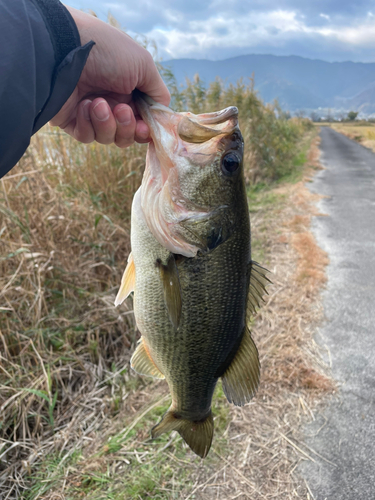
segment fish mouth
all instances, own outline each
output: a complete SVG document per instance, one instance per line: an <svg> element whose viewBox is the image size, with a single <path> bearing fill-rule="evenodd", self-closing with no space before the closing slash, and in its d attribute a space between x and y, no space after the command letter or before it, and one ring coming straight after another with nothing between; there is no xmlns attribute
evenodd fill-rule
<svg viewBox="0 0 375 500"><path fill-rule="evenodd" d="M176 114L173 110L166 106L153 100L150 96L136 89L133 92L132 97L135 104L138 112L144 122L149 126L151 134L156 131L155 130L157 120L154 116L154 113L163 113L171 119Z"/></svg>
<svg viewBox="0 0 375 500"><path fill-rule="evenodd" d="M182 157L191 157L195 163L203 167L213 162L221 148L219 144L222 138L233 133L238 127L238 110L234 105L219 111L195 115L190 112L176 112L164 105L156 102L149 96L135 89L133 93L133 98L140 116L149 128L152 141L149 145L150 156L156 156L163 185L168 178L170 171ZM158 176L158 172L153 168L153 176Z"/></svg>
<svg viewBox="0 0 375 500"><path fill-rule="evenodd" d="M238 110L235 106L231 106L219 111L208 113L204 113L196 115L190 112L185 112L177 113L166 106L156 102L149 96L137 90L133 92L133 99L139 113L150 129L152 139L158 124L166 126L168 121L171 127L176 127L178 137L185 142L195 144L199 144L210 140L217 136L230 134L238 125ZM156 141L159 138L155 137Z"/></svg>
<svg viewBox="0 0 375 500"><path fill-rule="evenodd" d="M148 227L158 242L173 253L193 258L202 247L197 238L193 242L181 228L188 219L198 222L216 212L219 207L200 206L185 197L181 192L179 172L188 169L193 165L197 168L202 168L213 163L223 153L222 138L238 129L238 109L233 106L217 112L196 115L189 112L179 113L155 101L150 97L136 90L132 95L138 111L149 128L152 141L149 143L141 189L141 205Z"/></svg>

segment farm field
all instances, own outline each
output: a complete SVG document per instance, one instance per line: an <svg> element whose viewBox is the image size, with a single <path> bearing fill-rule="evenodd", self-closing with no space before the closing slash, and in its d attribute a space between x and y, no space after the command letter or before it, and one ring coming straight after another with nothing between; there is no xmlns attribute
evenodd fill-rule
<svg viewBox="0 0 375 500"><path fill-rule="evenodd" d="M364 146L374 151L375 151L375 124L363 121L359 121L357 122L329 123L321 124L332 127L335 130L360 143Z"/></svg>

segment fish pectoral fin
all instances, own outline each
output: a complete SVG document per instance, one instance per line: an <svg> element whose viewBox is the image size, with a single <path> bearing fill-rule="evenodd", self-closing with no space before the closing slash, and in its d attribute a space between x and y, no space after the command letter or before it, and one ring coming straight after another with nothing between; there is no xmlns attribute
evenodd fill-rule
<svg viewBox="0 0 375 500"><path fill-rule="evenodd" d="M150 376L159 379L163 379L165 378L152 359L145 346L143 338L141 339L139 344L132 356L131 361L131 366L134 371L141 375Z"/></svg>
<svg viewBox="0 0 375 500"><path fill-rule="evenodd" d="M177 431L192 450L196 454L202 458L206 457L211 446L214 431L212 412L204 419L199 421L193 421L179 417L176 413L169 409L162 419L151 431L152 438L158 437L162 434L173 430Z"/></svg>
<svg viewBox="0 0 375 500"><path fill-rule="evenodd" d="M115 306L120 305L129 295L133 290L134 292L136 275L135 272L135 267L133 257L131 252L128 258L128 262L122 278L121 285L115 300Z"/></svg>
<svg viewBox="0 0 375 500"><path fill-rule="evenodd" d="M239 347L231 363L222 376L222 384L224 392L229 402L238 406L242 406L250 401L254 395L259 384L260 372L260 366L258 352L249 330L246 326L245 330Z"/></svg>
<svg viewBox="0 0 375 500"><path fill-rule="evenodd" d="M270 272L261 266L255 261L251 261L248 266L248 272L250 275L250 282L248 295L247 314L247 319L256 312L256 308L259 307L261 302L264 302L263 295L268 293L265 287L269 284L272 283L266 275Z"/></svg>
<svg viewBox="0 0 375 500"><path fill-rule="evenodd" d="M165 266L159 259L156 263L159 268L162 281L165 303L172 325L177 329L179 325L181 316L182 303L180 283L178 271L174 255L171 253Z"/></svg>

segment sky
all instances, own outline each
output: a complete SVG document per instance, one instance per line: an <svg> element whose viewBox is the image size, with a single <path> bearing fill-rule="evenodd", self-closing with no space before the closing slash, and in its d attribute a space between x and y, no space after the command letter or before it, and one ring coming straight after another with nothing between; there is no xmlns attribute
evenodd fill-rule
<svg viewBox="0 0 375 500"><path fill-rule="evenodd" d="M218 60L245 54L295 55L309 58L336 61L375 62L375 0L187 0L67 0L65 4L87 11L91 8L101 19L106 20L109 12L116 18L122 28L126 30L131 36L142 35L155 42L158 48L158 55L164 60L182 58L192 58Z"/></svg>

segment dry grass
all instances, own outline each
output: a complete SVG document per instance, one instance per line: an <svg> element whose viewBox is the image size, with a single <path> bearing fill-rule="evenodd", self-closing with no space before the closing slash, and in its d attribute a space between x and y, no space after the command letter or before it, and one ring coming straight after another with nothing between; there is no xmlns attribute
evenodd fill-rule
<svg viewBox="0 0 375 500"><path fill-rule="evenodd" d="M342 123L329 123L329 125L335 130L350 138L359 142L364 146L375 151L375 125L368 122L344 122Z"/></svg>
<svg viewBox="0 0 375 500"><path fill-rule="evenodd" d="M164 382L150 383L128 371L129 359L137 336L130 305L115 310L113 302L129 249L129 215L131 194L139 184L143 160L143 148L136 147L123 151L105 147L79 145L48 129L36 137L29 153L3 181L0 208L0 355L0 497L37 499L113 498L117 500L135 498L234 499L309 498L307 488L293 472L299 460L314 459L314 452L301 443L299 431L302 420L312 418L322 395L334 390L313 340L314 327L320 319L319 292L324 280L325 257L308 231L314 200L302 182L260 192L251 203L254 257L273 272L273 284L266 304L260 311L252 328L261 357L262 375L260 390L251 404L243 408L229 407L219 387L214 404L216 432L212 451L205 461L198 460L175 434L149 442L149 429L168 405L167 389ZM318 168L316 140L307 155L311 169Z"/></svg>
<svg viewBox="0 0 375 500"><path fill-rule="evenodd" d="M123 390L116 382L119 377L125 380L131 377L126 370L130 349L135 339L135 327L131 310L118 310L112 305L129 249L129 231L130 193L140 181L143 154L138 147L123 152L105 147L77 145L65 135L47 128L35 137L32 146L17 167L3 179L0 204L0 416L0 494L9 493L9 484L14 490L13 498L18 498L29 470L38 465L53 450L65 448L69 442L82 441L92 428L99 427L106 413L109 417L113 411L112 395Z"/></svg>

